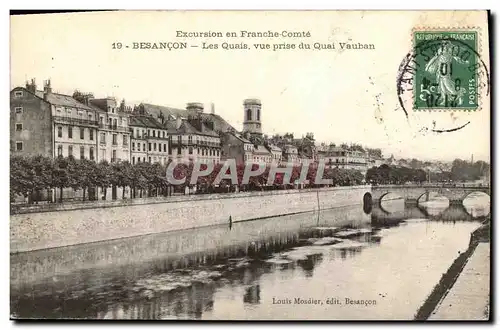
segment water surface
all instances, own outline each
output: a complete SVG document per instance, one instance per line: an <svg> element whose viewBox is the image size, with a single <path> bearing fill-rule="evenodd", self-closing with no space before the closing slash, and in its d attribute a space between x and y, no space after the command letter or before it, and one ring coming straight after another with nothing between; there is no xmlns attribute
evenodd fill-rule
<svg viewBox="0 0 500 330"><path fill-rule="evenodd" d="M22 254L11 257L11 313L15 318L170 319L329 319L342 320L411 319L459 253L467 248L471 232L478 227L489 206L481 202L481 196L474 197L463 205L449 205L445 200L417 206L405 206L402 200L393 200L374 207L367 215L360 206L297 215L236 223L232 227L218 226L98 244Z"/></svg>

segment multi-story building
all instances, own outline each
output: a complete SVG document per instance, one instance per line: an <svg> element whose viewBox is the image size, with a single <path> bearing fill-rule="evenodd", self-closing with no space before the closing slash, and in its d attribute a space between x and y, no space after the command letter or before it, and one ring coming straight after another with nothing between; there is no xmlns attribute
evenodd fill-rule
<svg viewBox="0 0 500 330"><path fill-rule="evenodd" d="M294 145L288 144L283 146L283 161L287 162L288 163L299 163L298 153L298 149Z"/></svg>
<svg viewBox="0 0 500 330"><path fill-rule="evenodd" d="M27 82L25 87L17 87L12 90L10 94L10 150L13 155L40 155L50 157L54 157L54 126L52 122L52 105L46 100L38 95L36 88L35 81L32 79L31 84Z"/></svg>
<svg viewBox="0 0 500 330"><path fill-rule="evenodd" d="M139 162L160 163L164 165L168 164L169 152L167 129L151 116L139 115L134 115L129 118L129 124L131 131L131 160L132 164Z"/></svg>
<svg viewBox="0 0 500 330"><path fill-rule="evenodd" d="M168 120L164 121L164 126L168 132L169 143L168 148L169 154L169 158L175 160L185 160L218 163L221 157L221 140L218 134L209 127L200 118L188 120L188 119L183 120L180 116L175 120Z"/></svg>
<svg viewBox="0 0 500 330"><path fill-rule="evenodd" d="M242 134L235 132L229 131L221 135L222 157L225 160L230 159L234 159L237 164L241 164L253 161L253 156L254 146L252 142L245 138Z"/></svg>
<svg viewBox="0 0 500 330"><path fill-rule="evenodd" d="M338 168L347 169L352 169L361 171L362 173L366 173L367 169L372 166L366 153L358 150L349 150L339 147L331 146L328 151L320 153L320 158L324 158L327 166Z"/></svg>
<svg viewBox="0 0 500 330"><path fill-rule="evenodd" d="M77 159L86 159L97 160L97 139L98 123L96 119L98 111L76 100L71 96L53 92L50 81L45 82L43 91L37 90L35 82L33 79L31 83L27 83L26 88L18 87L11 92L11 114L11 120L15 124L11 137L14 153L37 154L54 157L61 156L65 157L72 156Z"/></svg>
<svg viewBox="0 0 500 330"><path fill-rule="evenodd" d="M276 145L270 144L269 146L268 144L268 149L271 153L271 158L273 162L279 163L281 162L283 157L282 154L282 149Z"/></svg>
<svg viewBox="0 0 500 330"><path fill-rule="evenodd" d="M98 161L105 160L109 162L124 161L130 161L130 134L128 122L129 115L125 110L118 106L115 98L108 97L99 99L91 98L88 99L88 106L99 111L98 116L98 125L99 129L98 136Z"/></svg>

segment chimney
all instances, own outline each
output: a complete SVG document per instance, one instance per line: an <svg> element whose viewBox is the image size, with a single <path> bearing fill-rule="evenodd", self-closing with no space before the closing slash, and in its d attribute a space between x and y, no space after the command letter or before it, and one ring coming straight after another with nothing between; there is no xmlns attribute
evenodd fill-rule
<svg viewBox="0 0 500 330"><path fill-rule="evenodd" d="M49 78L44 84L44 100L47 101L49 94L50 96L52 92L51 83L51 82Z"/></svg>
<svg viewBox="0 0 500 330"><path fill-rule="evenodd" d="M161 124L164 124L164 117L163 112L160 112L158 116L158 119L160 119Z"/></svg>
<svg viewBox="0 0 500 330"><path fill-rule="evenodd" d="M214 103L211 103L211 114L215 114L215 107Z"/></svg>
<svg viewBox="0 0 500 330"><path fill-rule="evenodd" d="M26 83L26 89L30 92L34 94L35 94L36 90L36 83L34 78L32 78L30 84L27 80Z"/></svg>
<svg viewBox="0 0 500 330"><path fill-rule="evenodd" d="M182 123L182 120L180 116L177 116L176 119L176 129L179 129Z"/></svg>

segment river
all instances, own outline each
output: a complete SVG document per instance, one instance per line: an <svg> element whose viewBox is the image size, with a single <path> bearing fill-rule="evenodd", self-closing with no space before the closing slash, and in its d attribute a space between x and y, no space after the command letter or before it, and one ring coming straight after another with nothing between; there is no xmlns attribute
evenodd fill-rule
<svg viewBox="0 0 500 330"><path fill-rule="evenodd" d="M11 316L16 318L142 319L271 320L313 319L322 320L411 320L419 308L459 253L467 248L471 233L489 212L489 197L472 195L461 205L448 205L448 201L437 198L416 206L404 205L404 201L394 199L365 210L360 206L236 223L231 226L216 226L109 242L11 255Z"/></svg>

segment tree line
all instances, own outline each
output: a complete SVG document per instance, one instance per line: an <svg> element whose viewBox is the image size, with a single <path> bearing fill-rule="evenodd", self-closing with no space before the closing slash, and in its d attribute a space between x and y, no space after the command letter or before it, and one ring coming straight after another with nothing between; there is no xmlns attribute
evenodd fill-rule
<svg viewBox="0 0 500 330"><path fill-rule="evenodd" d="M392 166L385 164L378 167L374 167L369 169L366 174L366 182L374 184L402 184L409 182L421 183L429 180L432 182L463 182L479 180L483 177L489 177L490 165L483 161L478 161L474 163L458 159L454 160L450 171L427 171L421 168L415 168L412 164L408 164L412 167L398 166Z"/></svg>
<svg viewBox="0 0 500 330"><path fill-rule="evenodd" d="M42 191L46 191L48 196L53 189L59 190L59 202L63 202L63 190L69 188L75 190L82 190L83 195L82 200L95 199L95 188L100 187L103 193L103 199L107 199L108 189L122 188L122 198L125 198L125 188L130 188L130 198L167 196L173 192L184 192L185 188L190 185L194 164L178 164L173 171L173 177L178 180L184 178L184 183L173 186L167 181L166 171L170 161L167 165L144 163L132 164L126 161L111 163L104 161L97 163L87 159L76 160L72 157L60 157L54 158L39 156L11 156L10 161L10 193L11 201L15 200L16 196L25 196L30 204ZM273 185L267 185L270 168L269 164L261 175L250 178L249 183L243 186L242 182L245 164L236 164L239 190L247 191L252 190L282 189L293 188L293 183L300 178L302 169L301 165L294 166L289 180L290 184L284 184L284 173L277 173ZM332 185L338 186L357 185L362 184L365 178L358 170L330 168L325 168L323 178L332 180ZM213 184L218 174L221 170L224 164L215 164L214 169L210 175L198 177L196 184L198 193L228 192L233 183L228 179L223 180L217 185ZM317 172L317 164L309 164L306 187L320 187L314 184ZM202 165L201 170L206 169L206 165ZM254 164L254 171L259 165Z"/></svg>
<svg viewBox="0 0 500 330"><path fill-rule="evenodd" d="M427 173L422 169L415 169L407 167L401 167L391 166L384 164L378 167L373 167L369 169L366 174L366 182L373 184L404 184L408 182L421 183L427 181Z"/></svg>

